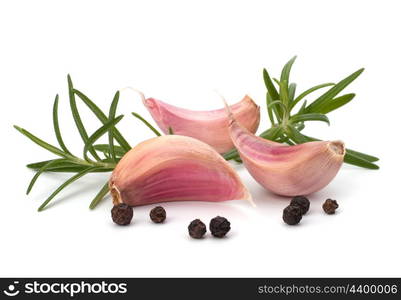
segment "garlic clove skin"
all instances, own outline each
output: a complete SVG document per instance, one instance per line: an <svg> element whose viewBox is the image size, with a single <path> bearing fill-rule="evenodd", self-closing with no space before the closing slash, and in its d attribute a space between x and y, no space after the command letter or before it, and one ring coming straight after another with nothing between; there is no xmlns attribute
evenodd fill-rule
<svg viewBox="0 0 401 300"><path fill-rule="evenodd" d="M230 123L229 127L231 137L236 147L245 166L254 179L265 188L279 195L288 196L307 195L320 190L330 183L338 172L343 162L345 151L344 143L340 141L324 141L310 142L298 145L290 146L274 142L255 136L237 122L233 116L229 113Z"/></svg>
<svg viewBox="0 0 401 300"><path fill-rule="evenodd" d="M217 152L222 153L229 151L234 147L233 143L229 135L227 120L227 116L224 108L210 111L196 111L180 108L152 98L146 98L141 94L144 104L161 130L167 135L170 126L175 134L189 136L200 140L212 146ZM246 95L240 102L234 104L230 107L235 117L248 130L253 133L257 131L260 119L260 109L250 97Z"/></svg>
<svg viewBox="0 0 401 300"><path fill-rule="evenodd" d="M172 201L220 201L240 199L251 200L250 194L233 168L210 146L200 141L190 137L175 135L168 135L150 139L139 144L124 155L114 170L109 182L109 186L114 204L125 203L131 206L135 206Z"/></svg>

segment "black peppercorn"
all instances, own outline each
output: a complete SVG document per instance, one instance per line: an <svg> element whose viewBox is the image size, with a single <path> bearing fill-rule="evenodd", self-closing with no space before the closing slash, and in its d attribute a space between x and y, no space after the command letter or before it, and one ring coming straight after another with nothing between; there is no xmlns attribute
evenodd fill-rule
<svg viewBox="0 0 401 300"><path fill-rule="evenodd" d="M224 237L228 232L232 228L230 227L230 223L226 218L218 216L214 218L210 221L210 223L209 228L213 236L220 238Z"/></svg>
<svg viewBox="0 0 401 300"><path fill-rule="evenodd" d="M189 234L192 238L199 239L203 237L206 232L206 226L201 220L197 219L195 219L189 224L188 228Z"/></svg>
<svg viewBox="0 0 401 300"><path fill-rule="evenodd" d="M325 213L330 214L334 214L336 209L339 207L339 206L336 200L328 199L323 203L322 207L325 212Z"/></svg>
<svg viewBox="0 0 401 300"><path fill-rule="evenodd" d="M300 207L296 205L288 205L283 211L283 219L286 224L291 225L295 225L299 223L301 221L302 217L302 211Z"/></svg>
<svg viewBox="0 0 401 300"><path fill-rule="evenodd" d="M114 222L115 223L119 225L126 225L130 224L131 221L133 216L133 208L125 203L121 203L114 206L111 211L112 218Z"/></svg>
<svg viewBox="0 0 401 300"><path fill-rule="evenodd" d="M150 215L151 220L155 223L161 223L165 221L166 217L166 212L164 208L160 206L156 206L151 210L149 215Z"/></svg>
<svg viewBox="0 0 401 300"><path fill-rule="evenodd" d="M294 206L298 206L300 208L303 215L309 210L310 205L310 201L304 196L296 196L291 200L290 205Z"/></svg>

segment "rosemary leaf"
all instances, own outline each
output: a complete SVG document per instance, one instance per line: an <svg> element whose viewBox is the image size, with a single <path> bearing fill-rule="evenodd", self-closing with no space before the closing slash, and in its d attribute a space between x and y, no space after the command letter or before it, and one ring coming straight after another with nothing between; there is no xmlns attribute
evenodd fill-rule
<svg viewBox="0 0 401 300"><path fill-rule="evenodd" d="M278 83L280 87L280 95L282 103L284 104L286 108L289 107L289 103L288 86L288 82L285 80L278 82Z"/></svg>
<svg viewBox="0 0 401 300"><path fill-rule="evenodd" d="M43 211L45 208L54 197L67 186L85 175L98 168L99 167L90 167L81 171L70 178L57 188L42 204L38 209L38 211Z"/></svg>
<svg viewBox="0 0 401 300"><path fill-rule="evenodd" d="M282 82L284 84L283 88L285 89L287 94L288 94L288 87L289 77L292 66L296 59L296 56L295 56L289 60L284 66L281 73L280 82Z"/></svg>
<svg viewBox="0 0 401 300"><path fill-rule="evenodd" d="M307 105L307 100L305 100L298 112L297 114L303 114Z"/></svg>
<svg viewBox="0 0 401 300"><path fill-rule="evenodd" d="M49 144L42 140L38 138L26 130L15 125L14 124L14 128L27 137L31 140L38 145L51 152L59 156L63 157L67 157L68 155L60 149L50 144Z"/></svg>
<svg viewBox="0 0 401 300"><path fill-rule="evenodd" d="M267 139L273 141L281 134L282 130L282 128L278 126L279 127L272 127L269 129L261 133L259 136L265 139Z"/></svg>
<svg viewBox="0 0 401 300"><path fill-rule="evenodd" d="M89 208L92 209L94 209L104 198L109 192L109 188L108 183L107 181L106 184L102 187L98 193L94 198L90 204Z"/></svg>
<svg viewBox="0 0 401 300"><path fill-rule="evenodd" d="M63 161L65 162L59 162L58 161L57 166L53 165L46 168L46 172L79 172L87 168L88 166L89 165L84 165L72 162L68 160ZM53 161L55 160L49 160L45 161L28 164L27 167L34 170L38 170L48 163ZM98 167L100 168L93 171L94 172L109 172L113 170L112 168L102 167Z"/></svg>
<svg viewBox="0 0 401 300"><path fill-rule="evenodd" d="M223 156L224 159L228 161L231 160L235 159L234 158L239 156L238 152L235 148L234 152L225 154Z"/></svg>
<svg viewBox="0 0 401 300"><path fill-rule="evenodd" d="M344 157L344 162L345 162L349 164L365 168L372 169L379 169L379 166L371 162L360 157L356 156L352 154L347 151Z"/></svg>
<svg viewBox="0 0 401 300"><path fill-rule="evenodd" d="M82 166L70 167L66 166L68 167L56 167L47 169L46 172L63 173L77 173L82 171L88 167L89 166ZM92 171L90 172L93 173L102 173L109 172L113 171L113 168L111 168L99 167L99 168Z"/></svg>
<svg viewBox="0 0 401 300"><path fill-rule="evenodd" d="M225 154L223 156L225 160L231 160L237 157L239 157L239 153L238 153L237 149L235 149L231 150L230 152L228 152Z"/></svg>
<svg viewBox="0 0 401 300"><path fill-rule="evenodd" d="M174 132L171 126L169 126L168 131L169 136L170 135L174 135Z"/></svg>
<svg viewBox="0 0 401 300"><path fill-rule="evenodd" d="M238 152L236 148L234 148L232 149L227 152L223 154L224 159L229 160L236 156L237 154L238 156Z"/></svg>
<svg viewBox="0 0 401 300"><path fill-rule="evenodd" d="M323 84L317 85L303 92L298 96L295 99L291 104L290 108L292 109L294 106L306 96L317 90L321 89L326 87L336 85L333 83L325 83Z"/></svg>
<svg viewBox="0 0 401 300"><path fill-rule="evenodd" d="M243 162L241 158L239 157L234 158L232 159L238 163L242 163Z"/></svg>
<svg viewBox="0 0 401 300"><path fill-rule="evenodd" d="M295 83L291 83L289 86L289 90L288 95L289 99L289 103L292 103L294 100L296 89L296 85Z"/></svg>
<svg viewBox="0 0 401 300"><path fill-rule="evenodd" d="M284 139L284 143L285 143L292 146L296 144L296 143L292 141L289 137L287 137Z"/></svg>
<svg viewBox="0 0 401 300"><path fill-rule="evenodd" d="M379 160L380 159L374 156L370 155L360 152L350 149L347 148L347 153L352 154L354 156L358 156L358 157L368 161L370 162L374 162Z"/></svg>
<svg viewBox="0 0 401 300"><path fill-rule="evenodd" d="M75 167L79 166L88 167L88 165L83 165L66 159L62 162L60 162L57 164L57 168L60 167ZM28 164L27 167L29 168L38 170L39 169L49 162L54 161L54 160L46 160L48 161L44 161L35 163ZM51 169L55 167L56 166L52 166L48 168ZM56 160L58 159L54 159Z"/></svg>
<svg viewBox="0 0 401 300"><path fill-rule="evenodd" d="M273 114L272 108L269 104L269 101L271 101L271 98L268 97L270 97L267 91L266 96L266 107L268 114L269 119L272 126L276 125L275 124L275 122Z"/></svg>
<svg viewBox="0 0 401 300"><path fill-rule="evenodd" d="M26 165L26 167L30 168L31 169L40 169L42 166L51 161L54 161L52 160L45 160L47 161L43 161L31 163Z"/></svg>
<svg viewBox="0 0 401 300"><path fill-rule="evenodd" d="M269 103L267 106L269 108L275 105L277 105L281 106L284 111L286 110L286 106L279 100L275 100L275 101Z"/></svg>
<svg viewBox="0 0 401 300"><path fill-rule="evenodd" d="M305 127L305 124L303 122L299 122L299 123L294 124L294 126L298 131L302 131Z"/></svg>
<svg viewBox="0 0 401 300"><path fill-rule="evenodd" d="M74 93L80 98L103 124L104 124L108 121L107 117L99 107L84 94L78 90L74 88ZM117 141L120 145L120 146L124 148L125 152L128 152L132 148L130 145L118 130L115 127L114 132L114 136Z"/></svg>
<svg viewBox="0 0 401 300"><path fill-rule="evenodd" d="M86 161L90 162L90 160L87 154L87 153L91 147L92 147L94 142L95 142L111 128L117 124L123 117L123 115L120 115L120 116L114 119L109 121L101 127L94 132L87 140L84 147L83 154L84 157Z"/></svg>
<svg viewBox="0 0 401 300"><path fill-rule="evenodd" d="M281 101L279 100L275 100L273 101L273 99L269 93L267 91L266 96L266 102L268 111L271 108L274 113L275 116L277 120L277 122L281 122L282 120L282 118L281 107L277 106L272 106L269 104L273 102L276 101ZM271 124L274 125L274 122ZM270 119L270 116L269 117Z"/></svg>
<svg viewBox="0 0 401 300"><path fill-rule="evenodd" d="M335 85L322 95L319 97L306 108L307 112L316 112L315 109L326 102L331 100L359 76L364 70L363 68L362 68L357 71L353 73Z"/></svg>
<svg viewBox="0 0 401 300"><path fill-rule="evenodd" d="M110 153L110 148L109 144L97 144L93 146L95 150L102 152L106 155L109 155ZM126 152L125 151L121 146L115 145L114 146L114 152L117 157L121 157L125 155Z"/></svg>
<svg viewBox="0 0 401 300"><path fill-rule="evenodd" d="M56 137L59 144L62 150L66 153L72 155L71 153L65 145L61 135L58 118L58 109L59 95L57 94L54 101L53 110L53 125Z"/></svg>
<svg viewBox="0 0 401 300"><path fill-rule="evenodd" d="M71 110L76 126L83 141L86 144L88 140L88 135L86 130L83 124L76 104L75 95L73 90L73 86L72 81L70 75L67 76L68 82L68 86L70 105ZM101 160L99 156L97 154L93 147L89 147L89 151L95 159L99 161Z"/></svg>
<svg viewBox="0 0 401 300"><path fill-rule="evenodd" d="M43 172L47 171L48 168L53 166L57 166L58 163L67 161L64 159L57 159L49 161L40 168L33 177L27 189L26 194L28 195L32 189L36 181Z"/></svg>
<svg viewBox="0 0 401 300"><path fill-rule="evenodd" d="M339 97L333 99L329 101L323 105L319 107L316 107L315 110L320 113L326 114L343 106L351 101L355 96L354 92L349 94L346 94Z"/></svg>
<svg viewBox="0 0 401 300"><path fill-rule="evenodd" d="M290 118L291 122L295 123L299 122L310 121L321 121L326 122L329 126L330 124L330 122L327 116L323 114L317 113L309 113L305 114L299 114L294 115Z"/></svg>
<svg viewBox="0 0 401 300"><path fill-rule="evenodd" d="M273 100L279 100L280 98L278 92L275 87L266 69L263 69L263 76L266 88L267 88L268 92Z"/></svg>
<svg viewBox="0 0 401 300"><path fill-rule="evenodd" d="M235 148L235 152L231 153L230 155L224 156L224 159L228 161L231 160L235 160L239 158L240 158L238 151Z"/></svg>
<svg viewBox="0 0 401 300"><path fill-rule="evenodd" d="M110 127L109 132L108 130L109 147L110 155L114 162L116 162L116 157L114 145L114 140L113 131L114 133L113 127ZM117 91L114 97L109 110L109 120L113 120L115 117L115 115L119 99L119 91Z"/></svg>
<svg viewBox="0 0 401 300"><path fill-rule="evenodd" d="M287 128L288 132L287 133L290 139L291 139L298 144L299 144L303 143L308 142L307 138L300 133L294 126L290 125Z"/></svg>
<svg viewBox="0 0 401 300"><path fill-rule="evenodd" d="M142 121L148 128L154 132L156 136L161 136L161 133L157 130L147 121L137 113L133 112L132 111L132 115Z"/></svg>

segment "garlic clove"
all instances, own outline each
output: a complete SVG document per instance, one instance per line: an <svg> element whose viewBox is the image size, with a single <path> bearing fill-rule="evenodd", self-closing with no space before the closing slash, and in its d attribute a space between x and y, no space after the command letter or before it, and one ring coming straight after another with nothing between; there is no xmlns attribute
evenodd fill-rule
<svg viewBox="0 0 401 300"><path fill-rule="evenodd" d="M217 152L222 153L229 151L234 147L228 131L227 116L224 108L210 111L196 111L185 109L168 104L162 101L151 98L146 99L141 92L142 99L144 104L161 130L167 134L170 126L175 134L193 137L202 141L213 147ZM249 96L245 96L241 101L231 106L231 109L234 115L244 127L254 134L259 126L260 116L260 108Z"/></svg>
<svg viewBox="0 0 401 300"><path fill-rule="evenodd" d="M236 147L245 166L254 179L264 187L269 190L277 194L287 196L306 195L317 191L323 188L333 180L342 165L345 153L345 147L343 142L339 141L326 141L310 142L293 146L289 146L264 139L256 136L240 125L230 111L229 107L226 106L228 110L230 135Z"/></svg>
<svg viewBox="0 0 401 300"><path fill-rule="evenodd" d="M139 144L124 155L115 168L109 181L109 185L114 204L123 203L134 206L170 201L219 201L241 199L251 200L250 194L232 167L210 146L200 141L190 137L175 135L167 135L150 139Z"/></svg>

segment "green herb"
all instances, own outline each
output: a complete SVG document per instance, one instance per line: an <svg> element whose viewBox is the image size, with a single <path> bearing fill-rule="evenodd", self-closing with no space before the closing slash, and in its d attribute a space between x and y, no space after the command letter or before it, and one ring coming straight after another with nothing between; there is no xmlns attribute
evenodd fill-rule
<svg viewBox="0 0 401 300"><path fill-rule="evenodd" d="M74 89L71 78L68 74L68 87L70 106L77 129L84 143L82 158L75 155L68 149L64 142L60 129L58 118L58 108L59 96L56 95L53 106L53 125L55 134L59 147L54 146L37 137L28 131L15 125L14 128L38 145L59 157L44 161L28 164L27 167L36 171L27 189L27 194L29 194L40 175L46 172L70 172L75 174L58 187L42 204L37 211L42 211L54 199L56 195L73 182L90 173L101 172L111 172L124 154L132 148L115 126L123 118L123 114L115 118L119 97L119 91L116 92L109 110L108 116L92 101L84 94L78 90ZM78 109L75 96L82 100L90 109L102 124L93 134L88 135L81 118ZM109 193L108 183L106 182L92 201L90 205L91 209L95 208L100 201ZM157 135L161 134L143 118L137 112L132 114L138 118ZM108 132L108 144L95 144L97 140L106 134Z"/></svg>
<svg viewBox="0 0 401 300"><path fill-rule="evenodd" d="M157 136L161 136L161 133L155 128L147 121L142 117L138 114L134 112L132 112L132 115L141 121Z"/></svg>
<svg viewBox="0 0 401 300"><path fill-rule="evenodd" d="M331 125L327 114L349 103L356 95L352 93L339 96L337 95L342 91L362 73L364 69L360 69L350 75L336 84L332 83L328 83L320 84L308 89L296 96L296 83L290 83L290 72L296 57L293 57L283 68L280 76L280 80L274 78L272 80L267 70L263 69L263 77L266 88L266 105L271 127L259 135L263 138L282 143L286 143L290 145L298 144L318 140L300 132L305 129L305 123L311 121L321 121ZM377 157L349 149L346 149L345 162L357 166L370 169L377 169L380 167L374 163L379 160ZM225 160L233 160L242 162L236 149L234 149L224 154ZM324 88L330 88L309 104L304 98L311 95L314 92ZM298 111L294 112L295 108L300 101L304 101Z"/></svg>

